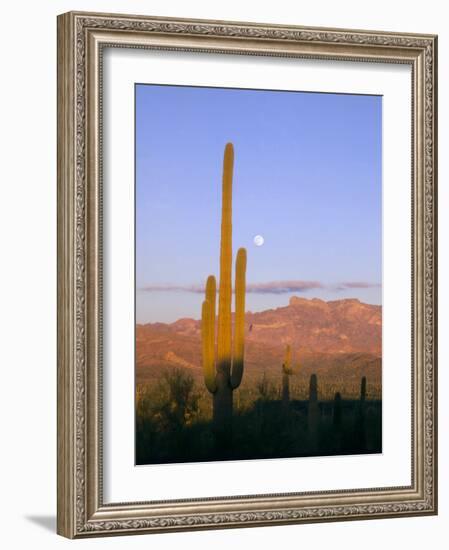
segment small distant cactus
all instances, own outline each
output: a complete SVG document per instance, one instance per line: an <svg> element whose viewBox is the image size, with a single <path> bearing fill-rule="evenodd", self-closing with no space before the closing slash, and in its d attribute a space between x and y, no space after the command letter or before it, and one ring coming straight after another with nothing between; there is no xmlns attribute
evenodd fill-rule
<svg viewBox="0 0 449 550"><path fill-rule="evenodd" d="M290 398L290 376L297 373L300 369L300 365L298 364L294 367L292 366L291 351L291 347L288 343L286 346L285 355L284 361L282 365L282 402L284 406L288 406Z"/></svg>
<svg viewBox="0 0 449 550"><path fill-rule="evenodd" d="M366 395L367 381L365 376L363 376L361 380L360 389L360 399L358 405L357 409L356 407L358 418L359 416L359 421L363 423L364 422L366 403Z"/></svg>
<svg viewBox="0 0 449 550"><path fill-rule="evenodd" d="M203 368L206 388L213 394L213 419L216 432L230 433L231 427L233 403L233 392L241 383L244 366L244 327L245 305L246 251L243 247L238 250L236 260L235 293L235 311L234 334L232 339L232 315L231 310L232 288L232 184L234 153L233 145L228 143L225 148L223 166L221 235L220 256L220 277L217 331L216 330L216 281L214 276L210 275L207 280L205 298L202 305L202 328ZM217 347L215 336L217 332Z"/></svg>
<svg viewBox="0 0 449 550"><path fill-rule="evenodd" d="M366 378L364 375L361 380L361 387L360 400L361 404L364 404L366 399Z"/></svg>
<svg viewBox="0 0 449 550"><path fill-rule="evenodd" d="M366 378L364 375L361 380L360 391L360 399L358 404L355 409L354 428L354 439L360 449L365 449L367 444L366 435L366 389L367 383Z"/></svg>
<svg viewBox="0 0 449 550"><path fill-rule="evenodd" d="M310 378L309 389L309 403L316 403L318 398L318 391L317 378L316 374L312 374Z"/></svg>
<svg viewBox="0 0 449 550"><path fill-rule="evenodd" d="M336 392L334 397L333 412L333 426L338 429L341 427L342 421L342 400L340 392Z"/></svg>
<svg viewBox="0 0 449 550"><path fill-rule="evenodd" d="M257 384L257 388L260 398L265 402L268 398L270 393L270 389L271 389L266 375L266 371L264 370L262 377L258 383Z"/></svg>
<svg viewBox="0 0 449 550"><path fill-rule="evenodd" d="M312 450L316 451L318 444L318 434L320 419L320 411L318 401L318 387L317 378L316 374L312 374L310 378L309 389L308 418L308 426L310 442Z"/></svg>

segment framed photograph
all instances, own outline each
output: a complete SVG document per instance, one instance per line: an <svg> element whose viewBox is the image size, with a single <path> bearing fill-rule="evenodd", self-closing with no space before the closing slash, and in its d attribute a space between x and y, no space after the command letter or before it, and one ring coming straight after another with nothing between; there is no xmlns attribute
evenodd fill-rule
<svg viewBox="0 0 449 550"><path fill-rule="evenodd" d="M95 536L437 514L437 409L436 404L437 302L436 147L437 37L428 35L71 12L58 17L58 533L71 538Z"/></svg>

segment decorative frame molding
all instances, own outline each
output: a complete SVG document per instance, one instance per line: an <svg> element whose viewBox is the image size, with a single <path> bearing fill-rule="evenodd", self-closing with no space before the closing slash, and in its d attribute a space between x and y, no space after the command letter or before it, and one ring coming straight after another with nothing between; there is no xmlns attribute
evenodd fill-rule
<svg viewBox="0 0 449 550"><path fill-rule="evenodd" d="M437 379L437 232L436 175L437 36L429 35L313 28L245 23L70 12L58 17L58 516L57 529L59 534L72 538L100 535L265 525L437 514ZM413 244L412 259L413 293L412 486L402 487L271 495L260 495L139 503L104 504L102 498L102 399L101 302L102 284L101 261L101 169L101 55L103 46L163 49L253 55L410 64L412 71Z"/></svg>

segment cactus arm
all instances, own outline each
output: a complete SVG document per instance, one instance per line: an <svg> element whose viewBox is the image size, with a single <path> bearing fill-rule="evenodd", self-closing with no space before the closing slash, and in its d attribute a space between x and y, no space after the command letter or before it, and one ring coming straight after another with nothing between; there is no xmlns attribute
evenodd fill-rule
<svg viewBox="0 0 449 550"><path fill-rule="evenodd" d="M222 196L221 248L220 249L220 276L219 299L218 317L217 346L217 370L226 375L230 375L232 345L231 309L232 287L231 275L232 265L232 177L234 157L234 153L232 144L228 143L225 149L223 165Z"/></svg>
<svg viewBox="0 0 449 550"><path fill-rule="evenodd" d="M215 332L216 310L216 280L214 276L210 275L207 280L206 285L206 294L205 299L210 303L211 319L211 326L210 341L212 350L215 355Z"/></svg>
<svg viewBox="0 0 449 550"><path fill-rule="evenodd" d="M245 248L240 248L237 253L236 264L235 291L235 318L233 356L231 378L231 387L234 389L240 385L242 379L244 366L244 340L245 318L245 296L247 255Z"/></svg>
<svg viewBox="0 0 449 550"><path fill-rule="evenodd" d="M209 390L213 393L216 391L215 362L215 332L216 310L216 278L212 275L208 277L206 285L206 300L209 304L209 327L207 336L208 340L208 346L209 368L210 372L208 385L206 384Z"/></svg>
<svg viewBox="0 0 449 550"><path fill-rule="evenodd" d="M202 332L202 342L203 364L203 368L205 380L205 384L207 388L211 393L215 393L217 389L214 360L214 327L214 322L215 314L212 309L212 305L209 300L203 300L202 309L202 322L201 326Z"/></svg>

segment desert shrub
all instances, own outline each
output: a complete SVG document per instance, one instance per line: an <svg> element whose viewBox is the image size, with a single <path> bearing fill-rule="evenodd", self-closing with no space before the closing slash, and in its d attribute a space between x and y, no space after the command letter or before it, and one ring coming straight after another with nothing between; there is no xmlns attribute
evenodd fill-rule
<svg viewBox="0 0 449 550"><path fill-rule="evenodd" d="M195 418L198 412L199 393L196 391L194 378L190 374L179 368L175 368L164 372L162 377L155 389L154 401L151 406L153 420L157 421L161 430L165 431L173 429L178 429L186 425L190 425Z"/></svg>
<svg viewBox="0 0 449 550"><path fill-rule="evenodd" d="M160 461L168 460L174 456L179 456L188 444L188 430L198 417L200 394L197 390L194 379L189 373L179 368L164 371L158 382L154 386L138 385L136 393L136 451L137 463L146 463L152 455Z"/></svg>
<svg viewBox="0 0 449 550"><path fill-rule="evenodd" d="M276 399L277 395L277 389L275 385L271 382L268 379L265 372L264 372L262 377L256 382L256 387L258 394L258 398L263 401L271 400Z"/></svg>

